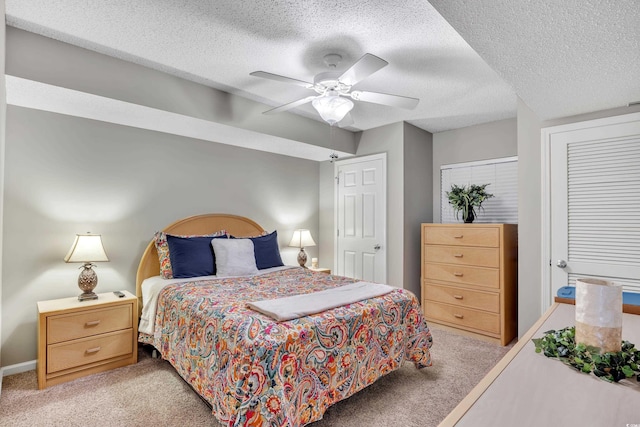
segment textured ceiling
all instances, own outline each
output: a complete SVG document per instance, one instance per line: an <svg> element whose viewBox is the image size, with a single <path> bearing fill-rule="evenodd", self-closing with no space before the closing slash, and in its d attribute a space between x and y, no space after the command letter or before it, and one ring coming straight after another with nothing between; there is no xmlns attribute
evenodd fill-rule
<svg viewBox="0 0 640 427"><path fill-rule="evenodd" d="M436 8L483 58L495 70L514 88L520 98L543 120L562 117L623 106L640 100L640 0L548 0L544 1L506 0L430 0Z"/></svg>
<svg viewBox="0 0 640 427"><path fill-rule="evenodd" d="M432 133L515 116L516 97L513 91L425 0L368 0L255 1L113 0L106 2L79 0L6 0L6 18L10 25L164 71L273 106L290 102L315 93L304 88L249 76L252 71L261 70L309 81L319 72L328 71L322 57L330 52L344 56L338 69L345 69L367 52L389 61L389 65L361 82L354 88L420 98L418 107L410 111L358 101L352 113L355 122L349 129L363 130L404 120ZM321 120L309 104L293 112Z"/></svg>
<svg viewBox="0 0 640 427"><path fill-rule="evenodd" d="M304 88L248 76L251 71L262 70L307 81L326 69L322 59L326 53L340 53L344 58L339 68L346 68L366 52L385 58L391 64L361 82L355 88L420 98L420 105L412 111L358 102L352 113L355 120L352 130L362 130L404 120L431 132L436 132L516 116L516 94L543 120L622 106L640 99L640 6L638 0L431 0L436 9L424 0L290 0L286 1L188 0L112 0L105 2L78 0L6 0L7 21L10 25L161 70L273 106L287 103L312 94ZM293 111L299 114L321 120L308 104Z"/></svg>

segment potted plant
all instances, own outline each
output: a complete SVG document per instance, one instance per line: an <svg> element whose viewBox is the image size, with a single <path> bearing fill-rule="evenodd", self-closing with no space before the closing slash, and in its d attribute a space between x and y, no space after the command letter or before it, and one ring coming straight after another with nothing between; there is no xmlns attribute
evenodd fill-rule
<svg viewBox="0 0 640 427"><path fill-rule="evenodd" d="M476 208L482 208L482 203L488 199L494 197L493 194L488 193L485 189L489 184L478 185L474 184L470 184L467 186L460 186L453 184L450 191L446 192L450 204L453 208L457 219L459 219L459 214L462 213L462 217L465 223L472 223L476 216Z"/></svg>

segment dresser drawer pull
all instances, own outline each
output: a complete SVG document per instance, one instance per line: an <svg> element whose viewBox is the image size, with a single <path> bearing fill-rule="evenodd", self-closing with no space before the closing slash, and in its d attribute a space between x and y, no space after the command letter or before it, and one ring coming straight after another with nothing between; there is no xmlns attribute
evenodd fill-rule
<svg viewBox="0 0 640 427"><path fill-rule="evenodd" d="M96 325L100 324L100 320L93 320L95 321L90 321L85 323L85 327L89 327L98 326Z"/></svg>
<svg viewBox="0 0 640 427"><path fill-rule="evenodd" d="M461 300L463 299L463 296L461 295L454 295L452 296L456 299Z"/></svg>
<svg viewBox="0 0 640 427"><path fill-rule="evenodd" d="M463 273L460 273L456 272L452 274L454 274L454 276L458 277L462 277L463 275Z"/></svg>
<svg viewBox="0 0 640 427"><path fill-rule="evenodd" d="M455 235L454 238L459 239L463 238L463 235Z"/></svg>
<svg viewBox="0 0 640 427"><path fill-rule="evenodd" d="M86 350L85 352L88 354L96 353L100 351L101 349L102 348L98 346L98 347L91 348Z"/></svg>
<svg viewBox="0 0 640 427"><path fill-rule="evenodd" d="M459 319L463 319L464 316L460 314L454 314L454 318L455 317Z"/></svg>
<svg viewBox="0 0 640 427"><path fill-rule="evenodd" d="M454 254L454 257L458 258L462 258L463 256L463 254Z"/></svg>

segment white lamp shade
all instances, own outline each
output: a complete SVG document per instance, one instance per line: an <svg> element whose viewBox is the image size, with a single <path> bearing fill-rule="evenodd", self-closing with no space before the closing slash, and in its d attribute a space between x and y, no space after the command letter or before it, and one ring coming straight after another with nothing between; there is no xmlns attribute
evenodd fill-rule
<svg viewBox="0 0 640 427"><path fill-rule="evenodd" d="M306 247L314 246L316 245L311 235L309 230L305 229L300 229L294 231L293 237L289 245L289 246L301 248Z"/></svg>
<svg viewBox="0 0 640 427"><path fill-rule="evenodd" d="M341 121L346 115L352 109L354 105L352 101L341 96L329 93L325 96L315 98L312 102L313 107L315 108L323 119L331 125Z"/></svg>
<svg viewBox="0 0 640 427"><path fill-rule="evenodd" d="M109 261L103 246L101 235L94 235L89 234L85 235L77 235L71 248L63 260L68 263L73 262L105 262Z"/></svg>

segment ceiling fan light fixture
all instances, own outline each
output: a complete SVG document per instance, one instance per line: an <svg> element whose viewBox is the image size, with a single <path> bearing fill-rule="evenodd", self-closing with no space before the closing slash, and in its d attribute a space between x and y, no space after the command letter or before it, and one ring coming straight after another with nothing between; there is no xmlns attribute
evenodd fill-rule
<svg viewBox="0 0 640 427"><path fill-rule="evenodd" d="M340 121L350 112L354 105L352 101L346 98L344 98L336 94L328 93L327 95L315 98L312 102L312 104L322 118L332 126Z"/></svg>

